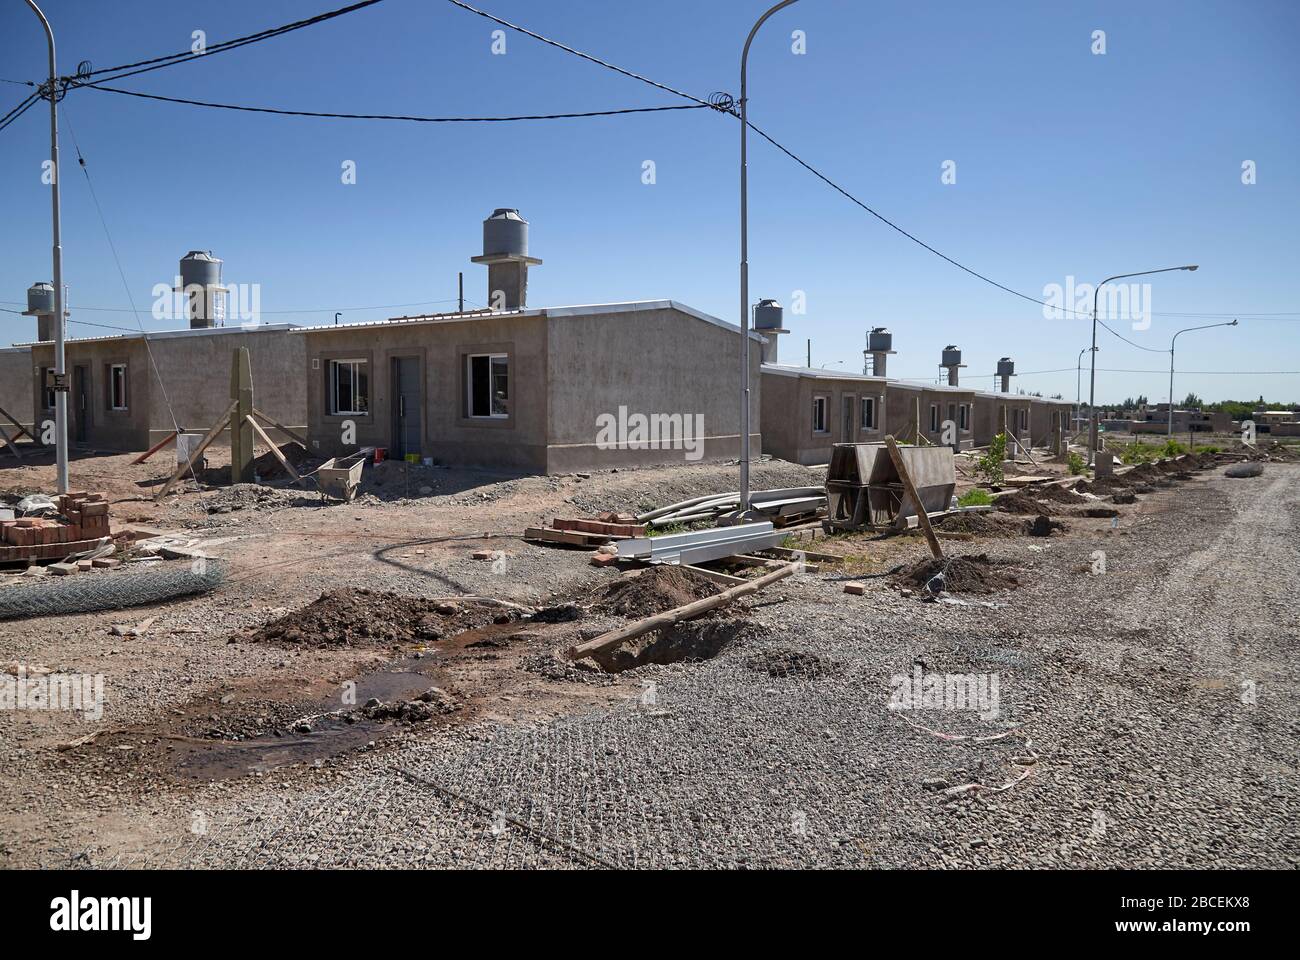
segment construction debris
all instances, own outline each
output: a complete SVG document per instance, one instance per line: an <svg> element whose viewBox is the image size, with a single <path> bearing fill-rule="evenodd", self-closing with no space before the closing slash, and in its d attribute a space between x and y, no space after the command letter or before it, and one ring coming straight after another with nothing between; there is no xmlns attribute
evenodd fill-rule
<svg viewBox="0 0 1300 960"><path fill-rule="evenodd" d="M0 562L62 560L92 551L110 542L109 505L103 493L75 492L53 498L29 496L18 502L17 512L42 515L0 520Z"/></svg>
<svg viewBox="0 0 1300 960"><path fill-rule="evenodd" d="M740 494L735 492L697 497L638 515L636 521L651 526L669 526L699 522L716 522L724 518L736 522L762 517L777 526L787 526L815 519L823 515L826 504L825 491L816 487L801 487L750 492L750 511L742 517L736 512L740 505Z"/></svg>
<svg viewBox="0 0 1300 960"><path fill-rule="evenodd" d="M695 564L779 546L786 536L783 532L775 529L773 523L765 521L654 537L626 539L617 544L619 558L641 560L652 563Z"/></svg>
<svg viewBox="0 0 1300 960"><path fill-rule="evenodd" d="M945 512L950 508L956 483L952 451L946 447L898 447L896 460L886 443L835 443L827 472L826 489L828 508L826 524L831 530L854 531L907 526L912 519ZM916 500L908 496L899 465L915 486Z"/></svg>

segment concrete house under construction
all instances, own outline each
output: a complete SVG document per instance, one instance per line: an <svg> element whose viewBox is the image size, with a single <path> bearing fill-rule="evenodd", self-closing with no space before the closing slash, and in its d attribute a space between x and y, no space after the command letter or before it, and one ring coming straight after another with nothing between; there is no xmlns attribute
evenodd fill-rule
<svg viewBox="0 0 1300 960"><path fill-rule="evenodd" d="M318 457L345 455L363 447L384 447L389 457L413 457L520 472L557 473L592 468L735 457L739 451L739 408L735 378L718 375L720 359L740 356L739 328L671 300L534 308L527 307L527 271L542 262L528 255L528 224L513 210L499 209L483 223L484 253L472 260L488 266L488 310L401 318L372 323L304 328L291 334L304 343L310 452ZM757 388L751 402L752 444L759 450L760 402ZM752 380L758 385L762 337L753 331Z"/></svg>

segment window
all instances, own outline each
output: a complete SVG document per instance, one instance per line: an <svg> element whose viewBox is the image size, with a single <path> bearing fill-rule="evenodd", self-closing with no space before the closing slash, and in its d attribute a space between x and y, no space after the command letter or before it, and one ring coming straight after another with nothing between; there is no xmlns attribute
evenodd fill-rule
<svg viewBox="0 0 1300 960"><path fill-rule="evenodd" d="M861 425L863 430L874 430L876 427L876 398L872 397L863 397L861 403Z"/></svg>
<svg viewBox="0 0 1300 960"><path fill-rule="evenodd" d="M108 389L109 393L109 407L113 410L128 410L126 364L122 363L109 365Z"/></svg>
<svg viewBox="0 0 1300 960"><path fill-rule="evenodd" d="M939 408L937 404L930 404L930 432L936 432L939 430Z"/></svg>
<svg viewBox="0 0 1300 960"><path fill-rule="evenodd" d="M815 396L812 402L812 427L814 433L827 433L827 401L825 396Z"/></svg>
<svg viewBox="0 0 1300 960"><path fill-rule="evenodd" d="M961 404L959 407L959 418L960 416L959 428L963 431L969 430L969 418L970 406L967 404Z"/></svg>
<svg viewBox="0 0 1300 960"><path fill-rule="evenodd" d="M953 423L957 423L957 404L948 404L948 420Z"/></svg>
<svg viewBox="0 0 1300 960"><path fill-rule="evenodd" d="M1018 432L1025 432L1028 428L1028 411L1022 408L1017 411L1017 425Z"/></svg>
<svg viewBox="0 0 1300 960"><path fill-rule="evenodd" d="M341 359L329 361L329 413L336 415L363 415L369 413L368 402L369 398L367 361L363 359Z"/></svg>
<svg viewBox="0 0 1300 960"><path fill-rule="evenodd" d="M509 363L507 354L468 355L467 396L468 416L475 418L505 418L509 416Z"/></svg>
<svg viewBox="0 0 1300 960"><path fill-rule="evenodd" d="M41 368L42 390L42 399L43 409L48 410L53 410L56 402L54 386L54 368Z"/></svg>

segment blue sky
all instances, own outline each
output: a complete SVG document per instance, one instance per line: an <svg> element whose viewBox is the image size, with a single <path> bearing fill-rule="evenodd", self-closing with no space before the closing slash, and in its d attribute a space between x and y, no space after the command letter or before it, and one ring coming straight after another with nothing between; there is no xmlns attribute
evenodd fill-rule
<svg viewBox="0 0 1300 960"><path fill-rule="evenodd" d="M1300 375L1195 373L1191 371L1300 371L1300 298L1295 290L1300 141L1295 112L1300 5L1288 2L870 3L803 0L772 18L751 52L751 119L887 217L943 252L1014 289L1039 298L1048 285L1194 262L1201 271L1150 277L1151 328L1111 323L1134 342L1166 351L1173 330L1213 320L1159 314L1292 314L1179 338L1177 394L1300 401ZM348 308L454 299L460 269L470 301L485 300L486 270L467 261L480 248L480 222L495 206L516 206L532 224L531 306L670 297L734 322L738 309L738 123L710 110L500 125L406 124L260 116L153 102L79 89L65 99L64 149L81 144L133 297L151 330L175 325L148 318L154 284L170 282L185 251L208 248L224 259L227 283L260 283L263 319L322 323L427 311ZM751 136L750 195L751 294L787 303L803 290L808 312L788 318L782 360L801 362L810 337L814 365L859 369L865 330L887 324L896 336L890 374L931 379L945 343L964 348L967 381L988 387L997 357L1015 357L1019 388L1075 396L1077 353L1090 342L1086 319L1057 319L948 265L861 211L766 144ZM387 0L378 6L268 41L119 81L119 87L174 96L295 109L445 116L559 112L679 103L679 99L509 31L504 56L491 53L493 24L440 0ZM696 95L736 90L740 44L766 3L479 0L482 8ZM186 0L44 0L59 43L61 73L88 59L99 68L187 49L198 28L210 44L341 6L345 0L233 0L217 5ZM0 134L0 305L12 309L32 281L49 278L49 189L39 179L48 144L47 112L35 108ZM74 319L134 327L133 316L77 308L126 306L128 300L81 172L65 160L63 238ZM28 81L45 71L44 37L23 2L0 6L0 78ZM1098 373L1099 399L1167 395L1167 373ZM1167 372L1168 354L1139 351L1101 331L1098 367ZM32 339L32 320L0 312L0 343ZM24 87L0 82L0 113L24 96ZM1092 54L1092 31L1105 30L1106 54ZM793 30L805 31L806 54L791 52ZM357 183L340 182L346 160L356 162ZM1241 183L1245 160L1255 162L1257 183ZM947 161L956 162L956 183L940 182ZM655 184L642 183L644 161L655 162ZM107 332L74 325L73 336Z"/></svg>

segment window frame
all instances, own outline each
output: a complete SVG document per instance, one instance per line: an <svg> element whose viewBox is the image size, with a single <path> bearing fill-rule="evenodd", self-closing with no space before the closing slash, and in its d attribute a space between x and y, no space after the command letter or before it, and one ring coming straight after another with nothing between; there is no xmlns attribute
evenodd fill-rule
<svg viewBox="0 0 1300 960"><path fill-rule="evenodd" d="M54 388L55 367L40 367L40 384L42 407L42 411L51 411L56 408L56 392Z"/></svg>
<svg viewBox="0 0 1300 960"><path fill-rule="evenodd" d="M369 417L371 413L370 409L356 410L357 388L357 374L360 368L368 368L364 371L366 376L364 401L368 408L370 400L370 384L369 359L365 357L342 357L328 359L326 371L327 409L330 416L357 417ZM352 368L352 409L346 410L338 409L338 369L345 364Z"/></svg>
<svg viewBox="0 0 1300 960"><path fill-rule="evenodd" d="M877 429L876 419L877 403L877 396L861 396L860 400L859 423L860 430L864 432L871 432ZM866 416L869 408L870 416Z"/></svg>
<svg viewBox="0 0 1300 960"><path fill-rule="evenodd" d="M510 402L510 354L506 352L465 353L465 415L467 419L480 421L489 420L507 420L511 419ZM486 358L488 362L488 404L489 412L485 414L475 414L474 409L474 361L478 358ZM506 389L504 398L505 412L500 413L492 412L495 401L493 364L497 359L505 362Z"/></svg>
<svg viewBox="0 0 1300 960"><path fill-rule="evenodd" d="M938 403L932 402L930 405L930 433L937 433L940 428L940 411Z"/></svg>
<svg viewBox="0 0 1300 960"><path fill-rule="evenodd" d="M812 396L812 431L814 435L830 434L828 418L828 395L817 394ZM820 408L820 418L818 413Z"/></svg>
<svg viewBox="0 0 1300 960"><path fill-rule="evenodd" d="M959 420L959 429L964 432L969 432L970 426L970 405L965 403L958 404Z"/></svg>
<svg viewBox="0 0 1300 960"><path fill-rule="evenodd" d="M124 361L119 362L111 362L107 364L107 399L106 409L112 412L127 412L130 408L130 402L128 382L128 364ZM120 382L121 404L117 403L116 388L118 384L117 373L120 369L121 373Z"/></svg>

